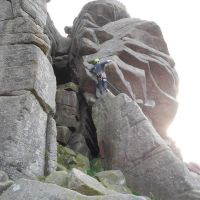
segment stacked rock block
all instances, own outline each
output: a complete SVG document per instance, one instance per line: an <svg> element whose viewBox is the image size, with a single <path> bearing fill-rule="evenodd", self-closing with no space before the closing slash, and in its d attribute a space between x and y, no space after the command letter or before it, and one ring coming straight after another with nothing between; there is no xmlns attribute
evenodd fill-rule
<svg viewBox="0 0 200 200"><path fill-rule="evenodd" d="M84 136L80 130L82 126L81 125L82 123L80 117L79 103L78 96L78 91L74 90L70 87L68 88L69 82L68 84L60 85L57 90L56 97L56 111L55 118L57 126L57 130L58 134L57 137L57 141L64 146L67 146L74 150L75 152L79 152L85 155L88 155L89 151Z"/></svg>
<svg viewBox="0 0 200 200"><path fill-rule="evenodd" d="M42 32L46 23L47 14L46 9L46 0L13 0L9 1L5 0L0 0L0 81L0 162L0 169L6 172L12 180L21 177L29 177L34 178L42 175L56 169L56 128L54 120L52 118L52 114L55 110L56 81L52 67L46 56L49 50L49 42L48 37Z"/></svg>

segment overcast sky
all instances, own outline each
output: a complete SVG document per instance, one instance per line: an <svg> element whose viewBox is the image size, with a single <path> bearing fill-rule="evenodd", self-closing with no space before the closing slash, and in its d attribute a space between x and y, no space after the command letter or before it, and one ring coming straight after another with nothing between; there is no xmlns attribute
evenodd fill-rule
<svg viewBox="0 0 200 200"><path fill-rule="evenodd" d="M171 137L175 139L177 144L181 149L185 161L195 161L200 163L200 154L199 156L200 148L200 102L200 60L199 62L200 54L200 21L199 0L169 0L165 1L157 0L120 0L126 6L129 13L132 17L140 18L145 20L154 21L160 26L169 49L171 55L176 63L176 69L179 75L180 81L180 90L178 98L179 104L179 109L176 117L168 132ZM73 20L77 16L81 9L90 0L75 0L71 1L63 0L52 0L48 5L48 10L55 24L55 25L62 35L64 35L63 27L67 25L69 26L73 24Z"/></svg>

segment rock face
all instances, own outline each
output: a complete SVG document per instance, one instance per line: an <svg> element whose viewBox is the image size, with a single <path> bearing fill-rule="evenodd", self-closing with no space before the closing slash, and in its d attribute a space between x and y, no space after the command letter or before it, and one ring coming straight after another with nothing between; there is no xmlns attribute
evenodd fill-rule
<svg viewBox="0 0 200 200"><path fill-rule="evenodd" d="M51 116L55 111L55 104L56 82L55 76L52 67L47 58L50 42L47 36L43 33L47 18L46 4L46 0L10 0L12 1L1 0L0 17L0 63L1 67L0 86L0 118L1 120L0 125L1 129L0 140L0 169L5 171L11 179L16 179L20 177L28 177L35 178L36 176L43 175L45 171L50 172L56 168L57 159L56 156L56 130L53 124L55 123Z"/></svg>
<svg viewBox="0 0 200 200"><path fill-rule="evenodd" d="M62 200L73 200L71 199L78 200L148 200L144 197L137 197L133 195L115 194L100 196L96 196L90 197L86 196L74 191L68 190L70 189L63 188L54 184L41 183L41 182L29 180L21 179L14 184L5 192L3 194L1 197L1 200L20 200L24 199L31 200L41 199Z"/></svg>
<svg viewBox="0 0 200 200"><path fill-rule="evenodd" d="M101 183L74 168L69 177L66 168L70 169L75 166L87 171L90 165L88 157L96 156L100 153L105 168L112 170L121 170L127 179L127 184L132 190L164 200L193 200L200 199L200 184L198 179L189 172L174 144L166 135L167 128L175 116L177 108L176 96L178 89L178 77L160 28L156 23L130 17L125 8L121 3L115 0L101 0L93 1L85 5L71 27L64 27L68 37L62 37L56 29L46 9L46 3L50 0L0 0L0 165L0 188L1 200L42 199L62 200L73 199L97 199L144 200L148 198L116 193L118 191L126 193L130 192L126 186L124 176L118 171L107 172L96 174ZM92 66L90 61L98 57L103 61L109 59L113 61L105 69L110 85L109 89L113 93L108 93L97 100L95 95L96 91L96 78L89 71ZM48 177L50 182L65 186L87 195L100 195L89 197L55 185L22 179L14 183L10 179L14 180L22 177L34 179L38 176L48 175L57 168L57 154L60 167L66 172L55 172L54 176L58 175L57 180L53 181L54 177ZM195 167L191 166L191 171L199 170ZM57 142L63 146L58 145L58 155L57 152ZM59 86L56 89L56 79ZM4 192L10 185L12 185L8 190ZM119 95L117 91L124 94ZM108 180L109 176L113 177ZM96 131L98 138L97 142Z"/></svg>
<svg viewBox="0 0 200 200"><path fill-rule="evenodd" d="M127 95L121 94L116 97L108 93L96 102L93 107L93 117L97 130L98 141L102 158L106 169L120 169L124 174L126 178L128 186L133 190L135 190L149 196L152 194L157 198L162 200L177 199L186 200L191 199L191 200L200 198L200 185L190 174L188 169L180 159L174 155L171 149L169 149L165 142L155 130L150 122L143 113L135 101L131 100ZM198 197L194 197L195 191L197 189Z"/></svg>
<svg viewBox="0 0 200 200"><path fill-rule="evenodd" d="M173 119L176 113L177 107L176 97L178 84L178 78L174 66L174 62L169 54L167 46L163 38L162 33L159 27L156 23L138 19L130 18L125 9L118 1L111 1L105 0L103 1L94 1L86 5L82 10L76 19L72 28L72 41L70 53L71 59L76 55L74 60L75 64L76 73L79 80L81 89L86 92L95 94L96 85L95 80L86 68L91 68L90 61L98 57L102 60L109 59L113 61L106 69L108 80L113 86L121 92L125 93L131 97L139 100L143 102L141 106L143 111L151 120L154 126L160 135L166 137L166 129ZM117 93L111 86L112 93Z"/></svg>

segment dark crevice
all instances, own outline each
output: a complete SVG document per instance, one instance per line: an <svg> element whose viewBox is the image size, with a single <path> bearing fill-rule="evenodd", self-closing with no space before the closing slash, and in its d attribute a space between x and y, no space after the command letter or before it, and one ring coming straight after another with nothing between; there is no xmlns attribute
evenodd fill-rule
<svg viewBox="0 0 200 200"><path fill-rule="evenodd" d="M87 104L81 92L78 97L79 99L80 117L81 125L80 130L81 134L85 137L86 143L89 148L91 153L93 157L97 157L99 153L99 149L97 139L96 129L92 119L92 111L90 107Z"/></svg>

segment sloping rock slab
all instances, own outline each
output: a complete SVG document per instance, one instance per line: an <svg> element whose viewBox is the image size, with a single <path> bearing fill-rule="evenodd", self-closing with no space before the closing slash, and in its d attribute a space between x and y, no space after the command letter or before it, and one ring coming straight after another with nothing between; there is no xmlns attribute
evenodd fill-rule
<svg viewBox="0 0 200 200"><path fill-rule="evenodd" d="M134 191L137 191L148 196L152 193L155 197L163 200L176 199L176 197L182 194L182 200L195 199L186 197L185 194L195 190L200 191L200 184L191 176L187 168L181 160L175 156L158 134L135 101L132 101L126 94L121 94L115 97L109 93L97 100L93 107L93 118L97 131L98 141L100 149L101 155L103 158L105 169L120 169L124 174L126 178L128 186Z"/></svg>
<svg viewBox="0 0 200 200"><path fill-rule="evenodd" d="M79 170L74 168L71 173L69 177L68 188L69 188L76 191L86 195L92 196L99 195L103 195L113 193L108 190L99 182L95 179L87 175Z"/></svg>

